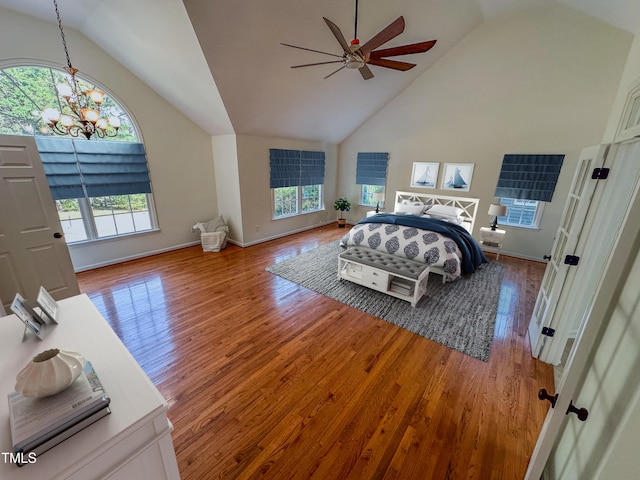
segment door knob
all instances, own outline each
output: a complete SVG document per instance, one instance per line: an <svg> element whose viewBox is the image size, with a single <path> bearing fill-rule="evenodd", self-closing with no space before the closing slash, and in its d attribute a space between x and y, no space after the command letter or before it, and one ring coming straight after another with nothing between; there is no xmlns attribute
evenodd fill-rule
<svg viewBox="0 0 640 480"><path fill-rule="evenodd" d="M541 400L548 400L551 404L552 408L555 407L555 404L557 400L558 394L552 395L554 396L550 395L544 388L539 390L538 394L538 398Z"/></svg>
<svg viewBox="0 0 640 480"><path fill-rule="evenodd" d="M585 408L577 408L577 407L573 405L572 401L571 401L566 413L567 414L571 413L575 413L580 421L584 421L587 419L588 415L588 410Z"/></svg>
<svg viewBox="0 0 640 480"><path fill-rule="evenodd" d="M58 232L56 232L53 234L54 238L62 238L63 236L64 235Z"/></svg>

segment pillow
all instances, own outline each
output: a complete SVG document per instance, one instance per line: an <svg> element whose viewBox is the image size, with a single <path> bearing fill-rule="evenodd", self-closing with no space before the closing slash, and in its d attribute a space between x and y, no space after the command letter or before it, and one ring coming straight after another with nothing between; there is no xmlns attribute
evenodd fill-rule
<svg viewBox="0 0 640 480"><path fill-rule="evenodd" d="M227 232L229 231L228 227L226 224L222 215L221 215L211 220L207 223L204 226L206 232L216 232L220 231Z"/></svg>
<svg viewBox="0 0 640 480"><path fill-rule="evenodd" d="M459 217L465 211L461 208L448 205L441 205L437 204L432 206L429 211L429 214L434 215L438 215L452 217Z"/></svg>
<svg viewBox="0 0 640 480"><path fill-rule="evenodd" d="M424 210L424 204L421 202L409 202L403 201L403 202L396 204L396 209L395 207L394 213L402 214L406 214L421 215Z"/></svg>
<svg viewBox="0 0 640 480"><path fill-rule="evenodd" d="M423 203L424 206L423 213L425 213L432 208L434 204L434 200L432 199L431 199Z"/></svg>
<svg viewBox="0 0 640 480"><path fill-rule="evenodd" d="M429 211L426 214L427 217L434 218L460 225L464 222L464 217L461 216L461 214L464 210L460 208L446 205L433 205Z"/></svg>

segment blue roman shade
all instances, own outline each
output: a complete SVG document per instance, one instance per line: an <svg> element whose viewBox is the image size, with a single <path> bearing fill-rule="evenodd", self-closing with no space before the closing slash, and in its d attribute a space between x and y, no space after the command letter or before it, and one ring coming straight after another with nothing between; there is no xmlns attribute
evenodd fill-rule
<svg viewBox="0 0 640 480"><path fill-rule="evenodd" d="M37 136L35 139L46 177L54 200L74 198L81 198L85 196L82 180L76 157L72 139L61 138L43 137Z"/></svg>
<svg viewBox="0 0 640 480"><path fill-rule="evenodd" d="M372 152L359 152L357 156L356 177L356 184L365 185L385 186L386 184L388 160L388 153Z"/></svg>
<svg viewBox="0 0 640 480"><path fill-rule="evenodd" d="M320 185L324 184L325 163L325 152L292 150L280 149L270 149L270 188L276 188L296 186L316 185Z"/></svg>
<svg viewBox="0 0 640 480"><path fill-rule="evenodd" d="M55 200L72 198L151 193L151 186L144 145L139 143L90 141L82 140L45 137L36 137L36 142L48 182Z"/></svg>
<svg viewBox="0 0 640 480"><path fill-rule="evenodd" d="M506 154L504 157L495 193L495 197L500 197L550 202L552 198L564 159L564 155L558 154Z"/></svg>

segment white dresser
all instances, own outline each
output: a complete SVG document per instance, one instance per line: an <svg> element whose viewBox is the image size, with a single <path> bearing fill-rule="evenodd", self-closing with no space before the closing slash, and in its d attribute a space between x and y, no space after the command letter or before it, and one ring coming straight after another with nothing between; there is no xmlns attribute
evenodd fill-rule
<svg viewBox="0 0 640 480"><path fill-rule="evenodd" d="M48 324L45 340L41 341L29 332L23 339L24 327L14 315L0 317L0 397L0 431L0 452L13 452L9 424L7 395L14 390L16 373L38 353L51 348L57 348L79 352L91 363L111 400L111 413L38 457L36 462L19 467L9 461L7 455L0 456L0 480L26 479L71 479L78 480L101 479L143 480L180 479L171 436L173 428L166 415L168 404L86 295L80 295L59 301L59 325Z"/></svg>

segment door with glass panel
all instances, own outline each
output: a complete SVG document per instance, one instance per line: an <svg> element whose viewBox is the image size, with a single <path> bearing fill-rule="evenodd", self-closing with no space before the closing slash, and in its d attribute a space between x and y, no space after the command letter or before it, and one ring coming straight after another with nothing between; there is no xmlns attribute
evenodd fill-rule
<svg viewBox="0 0 640 480"><path fill-rule="evenodd" d="M555 239L548 263L529 326L529 333L533 357L538 357L548 341L553 341L552 322L561 293L565 287L569 287L573 280L572 271L569 264L565 262L567 255L574 255L576 246L589 208L597 180L592 178L592 171L595 165L601 163L606 151L605 146L594 146L583 149L581 153L559 227Z"/></svg>

